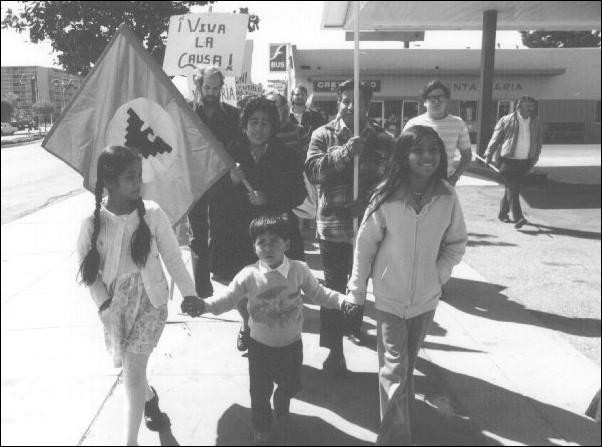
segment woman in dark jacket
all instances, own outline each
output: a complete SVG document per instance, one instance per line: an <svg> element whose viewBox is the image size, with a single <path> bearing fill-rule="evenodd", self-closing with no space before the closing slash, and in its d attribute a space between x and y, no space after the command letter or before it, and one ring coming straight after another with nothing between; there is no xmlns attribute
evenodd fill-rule
<svg viewBox="0 0 602 447"><path fill-rule="evenodd" d="M303 161L296 152L275 137L279 122L277 109L273 103L262 97L257 97L247 103L241 115L241 126L245 135L244 143L235 145L229 151L239 166L232 169L230 175L223 179L210 201L210 212L211 252L210 263L211 271L223 280L230 281L245 266L257 261L248 232L249 223L253 218L266 213L288 213L291 220L291 246L287 254L290 259L304 260L303 241L298 225L297 219L292 210L303 202L306 196L306 191L303 180ZM247 323L246 303L239 309L245 321L239 334L237 346L242 351L246 350L249 334Z"/></svg>

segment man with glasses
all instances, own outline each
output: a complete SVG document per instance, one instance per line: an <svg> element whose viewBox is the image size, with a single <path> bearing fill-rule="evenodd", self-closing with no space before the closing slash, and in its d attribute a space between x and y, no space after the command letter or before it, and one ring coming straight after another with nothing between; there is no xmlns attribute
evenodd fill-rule
<svg viewBox="0 0 602 447"><path fill-rule="evenodd" d="M404 130L413 126L420 125L433 128L438 134L444 143L448 159L448 181L454 186L470 164L472 157L471 146L468 128L461 118L448 113L448 107L451 93L448 87L438 80L433 80L426 85L420 94L427 112L411 119L405 124ZM459 164L454 167L454 161L456 149L460 151L461 157Z"/></svg>

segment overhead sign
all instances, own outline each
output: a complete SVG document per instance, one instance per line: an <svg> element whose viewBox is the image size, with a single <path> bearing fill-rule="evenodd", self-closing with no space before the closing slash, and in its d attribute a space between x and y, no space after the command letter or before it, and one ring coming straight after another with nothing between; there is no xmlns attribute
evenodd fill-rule
<svg viewBox="0 0 602 447"><path fill-rule="evenodd" d="M360 32L359 37L360 41L401 41L403 42L424 41L425 31L374 31L372 32ZM345 41L354 41L354 32L345 32Z"/></svg>
<svg viewBox="0 0 602 447"><path fill-rule="evenodd" d="M248 23L248 14L210 13L171 16L170 21L163 68L168 75L188 75L198 64L219 66L225 76L240 76L242 69L246 36Z"/></svg>
<svg viewBox="0 0 602 447"><path fill-rule="evenodd" d="M287 48L287 44L269 44L269 72L286 72Z"/></svg>
<svg viewBox="0 0 602 447"><path fill-rule="evenodd" d="M313 92L336 92L339 85L346 80L320 80L318 81L313 81ZM371 88L373 92L381 92L381 80L366 80L361 82L367 83Z"/></svg>

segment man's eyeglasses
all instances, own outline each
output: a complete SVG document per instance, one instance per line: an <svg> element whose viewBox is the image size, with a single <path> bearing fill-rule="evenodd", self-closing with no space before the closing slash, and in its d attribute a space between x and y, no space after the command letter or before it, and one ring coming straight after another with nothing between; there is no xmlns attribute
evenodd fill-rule
<svg viewBox="0 0 602 447"><path fill-rule="evenodd" d="M445 95L428 95L427 98L427 100L432 102L436 101L439 102L443 101L447 99L447 96Z"/></svg>

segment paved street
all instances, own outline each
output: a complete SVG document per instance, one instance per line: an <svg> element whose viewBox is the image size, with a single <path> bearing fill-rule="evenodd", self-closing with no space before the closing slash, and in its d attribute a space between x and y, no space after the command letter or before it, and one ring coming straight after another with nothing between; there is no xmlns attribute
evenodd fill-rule
<svg viewBox="0 0 602 447"><path fill-rule="evenodd" d="M581 224L580 212L600 214L599 190L578 184L556 190L551 201L534 200L543 188L555 188L556 182L527 188L525 212L534 224L520 231L495 219L501 187L487 178L469 174L458 186L470 233L468 253L447 286L447 300L440 305L418 362L416 445L600 445L600 426L581 415L600 383L600 231ZM92 211L92 195L84 192L2 226L2 444L91 445L120 444L122 436L123 387L104 350L99 320L85 290L75 284L76 263L72 252L81 216ZM161 407L171 417L172 428L158 434L141 427L140 443L147 445L243 445L251 443L247 364L234 347L239 322L235 312L193 320L179 314L180 297L177 292L171 304L169 321L157 351L151 356L150 376L161 397ZM351 374L345 379L326 378L320 371L326 352L318 347L318 309L310 304L305 310L303 389L292 403L294 425L286 445L365 445L374 442L378 426L377 371L373 304L368 305L365 319L366 343L360 347L344 342ZM314 241L307 235L308 264L321 276L319 257ZM575 202L570 197L582 197L580 208L559 208ZM563 209L567 220L556 220ZM557 214L547 212L555 202Z"/></svg>
<svg viewBox="0 0 602 447"><path fill-rule="evenodd" d="M61 161L41 148L41 140L35 143L13 147L3 147L1 151L1 201L2 225L41 208L59 199L67 197L82 191L82 177Z"/></svg>

